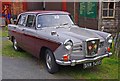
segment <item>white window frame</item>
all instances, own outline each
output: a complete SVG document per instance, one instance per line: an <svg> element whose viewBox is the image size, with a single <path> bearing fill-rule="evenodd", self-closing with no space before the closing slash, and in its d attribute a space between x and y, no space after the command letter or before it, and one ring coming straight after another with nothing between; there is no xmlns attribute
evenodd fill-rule
<svg viewBox="0 0 120 81"><path fill-rule="evenodd" d="M102 3L102 18L115 18L115 0L103 0ZM109 10L109 6L110 2L114 2L113 15L114 16L109 16L109 12L110 8ZM108 2L108 8L103 8L103 4L104 2ZM107 16L103 16L103 11L106 10L108 11L107 13Z"/></svg>

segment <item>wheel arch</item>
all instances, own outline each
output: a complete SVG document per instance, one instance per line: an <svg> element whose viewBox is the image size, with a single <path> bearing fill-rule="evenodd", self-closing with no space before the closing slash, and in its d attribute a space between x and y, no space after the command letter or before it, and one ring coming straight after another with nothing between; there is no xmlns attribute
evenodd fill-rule
<svg viewBox="0 0 120 81"><path fill-rule="evenodd" d="M42 59L44 59L45 55L45 51L48 49L49 50L53 53L53 52L49 47L43 46L42 46L40 50L39 58ZM53 55L55 58L54 54Z"/></svg>

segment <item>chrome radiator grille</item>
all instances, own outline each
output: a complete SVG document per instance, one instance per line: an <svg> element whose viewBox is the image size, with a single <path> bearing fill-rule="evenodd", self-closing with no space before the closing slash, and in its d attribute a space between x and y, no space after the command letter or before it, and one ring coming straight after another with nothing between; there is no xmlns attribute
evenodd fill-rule
<svg viewBox="0 0 120 81"><path fill-rule="evenodd" d="M98 48L100 40L98 39L94 39L96 40L90 40L86 42L86 46L87 54L86 56L91 57L96 55L98 51Z"/></svg>

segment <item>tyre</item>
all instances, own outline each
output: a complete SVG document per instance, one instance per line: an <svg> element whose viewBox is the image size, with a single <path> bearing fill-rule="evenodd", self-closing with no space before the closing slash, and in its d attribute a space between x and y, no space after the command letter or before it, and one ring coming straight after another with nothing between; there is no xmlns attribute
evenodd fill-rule
<svg viewBox="0 0 120 81"><path fill-rule="evenodd" d="M19 47L17 42L15 38L13 40L13 47L15 51L21 51L21 48Z"/></svg>
<svg viewBox="0 0 120 81"><path fill-rule="evenodd" d="M59 65L56 63L55 58L52 52L52 50L51 52L48 48L45 52L45 64L48 72L52 74L58 72L59 68Z"/></svg>

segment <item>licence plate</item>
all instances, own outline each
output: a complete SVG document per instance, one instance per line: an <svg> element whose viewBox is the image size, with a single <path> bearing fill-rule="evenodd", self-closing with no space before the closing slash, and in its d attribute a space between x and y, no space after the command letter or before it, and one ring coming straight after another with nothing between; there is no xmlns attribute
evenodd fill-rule
<svg viewBox="0 0 120 81"><path fill-rule="evenodd" d="M84 70L86 68L92 67L98 65L99 65L103 62L100 60L96 60L98 61L84 63L83 66Z"/></svg>

